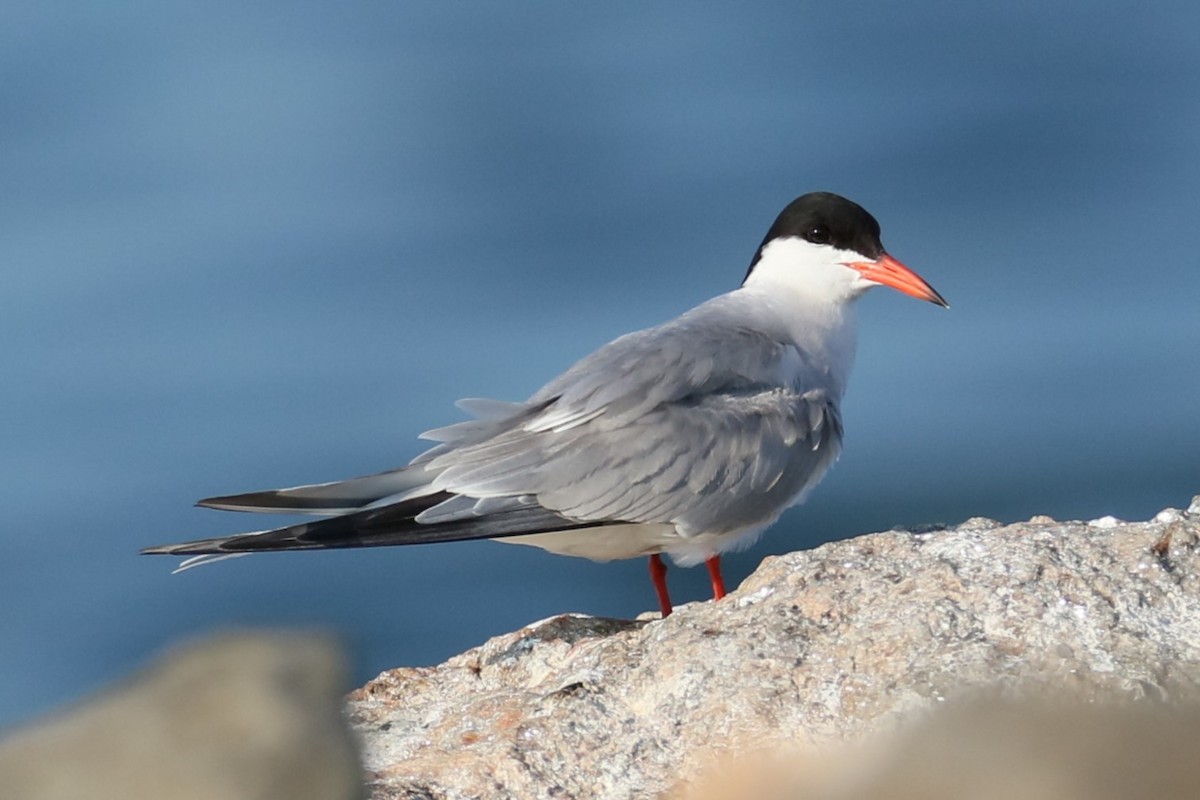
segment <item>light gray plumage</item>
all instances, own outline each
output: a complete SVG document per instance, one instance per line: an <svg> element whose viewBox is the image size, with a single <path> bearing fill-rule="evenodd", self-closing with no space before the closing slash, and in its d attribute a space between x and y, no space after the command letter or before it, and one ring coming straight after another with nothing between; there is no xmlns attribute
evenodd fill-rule
<svg viewBox="0 0 1200 800"><path fill-rule="evenodd" d="M420 514L418 521L428 522L462 518L485 510L467 498L522 498L575 520L670 524L681 541L674 547L639 548L626 557L667 549L683 563L693 563L713 553L712 539L761 530L819 479L838 454L842 432L837 406L841 391L827 371L813 365L790 338L783 320L771 320L748 293L732 293L715 299L664 325L623 336L583 359L504 418L486 423L472 421L429 433L447 446L417 460L436 475L428 487L460 495ZM597 544L597 555L606 553L605 544Z"/></svg>

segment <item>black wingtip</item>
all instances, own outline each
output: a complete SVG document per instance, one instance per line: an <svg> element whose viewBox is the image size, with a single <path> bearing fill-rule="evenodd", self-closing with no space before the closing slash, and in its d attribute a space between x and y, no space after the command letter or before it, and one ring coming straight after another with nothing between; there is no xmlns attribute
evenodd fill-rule
<svg viewBox="0 0 1200 800"><path fill-rule="evenodd" d="M297 508L297 500L283 497L276 491L264 491L225 496L215 496L201 499L194 503L196 507L218 510L245 511L268 510L289 510ZM345 502L331 502L327 503L309 501L300 505L317 509L325 507L340 508L345 506Z"/></svg>
<svg viewBox="0 0 1200 800"><path fill-rule="evenodd" d="M140 550L138 555L193 555L223 553L228 551L222 546L228 542L230 538L220 538L146 547Z"/></svg>

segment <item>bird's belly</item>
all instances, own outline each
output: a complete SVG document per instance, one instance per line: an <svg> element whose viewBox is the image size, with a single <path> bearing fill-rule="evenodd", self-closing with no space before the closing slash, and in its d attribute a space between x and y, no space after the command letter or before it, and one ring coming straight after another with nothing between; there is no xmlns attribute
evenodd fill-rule
<svg viewBox="0 0 1200 800"><path fill-rule="evenodd" d="M648 556L657 553L667 554L679 566L693 566L716 554L749 546L758 538L765 526L757 526L751 529L721 534L703 534L686 537L679 534L672 524L627 524L498 538L493 541L537 547L555 554L581 557L600 562Z"/></svg>
<svg viewBox="0 0 1200 800"><path fill-rule="evenodd" d="M628 524L601 526L597 527L499 538L494 541L538 547L552 553L586 558L597 561L605 561L639 557L667 551L682 539L672 524Z"/></svg>

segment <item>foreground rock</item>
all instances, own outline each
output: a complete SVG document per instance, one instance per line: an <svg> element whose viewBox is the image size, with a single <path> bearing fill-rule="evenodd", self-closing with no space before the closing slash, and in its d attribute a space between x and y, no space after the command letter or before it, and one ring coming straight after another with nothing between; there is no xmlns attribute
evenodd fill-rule
<svg viewBox="0 0 1200 800"><path fill-rule="evenodd" d="M899 732L880 733L854 745L803 750L793 747L721 760L714 767L670 796L672 800L1037 800L1194 800L1200 793L1200 706L1193 703L1169 704L1118 702L1083 702L1075 698L1039 695L1035 690L1032 697L1014 698L982 697L948 703Z"/></svg>
<svg viewBox="0 0 1200 800"><path fill-rule="evenodd" d="M486 643L433 669L393 669L350 696L351 717L364 742L373 798L654 798L731 752L782 746L812 746L857 739L983 686L1066 687L1077 697L1169 700L1193 694L1200 680L1200 500L1188 512L1166 511L1148 523L1059 523L1044 518L1006 527L984 519L929 533L887 532L770 559L724 602L685 605L667 620L629 622L572 616L556 617Z"/></svg>
<svg viewBox="0 0 1200 800"><path fill-rule="evenodd" d="M180 649L149 670L81 707L0 739L0 796L7 800L128 800L135 798L182 800L349 800L363 796L360 770L354 744L342 714L341 694L345 672L338 648L324 637L263 633L225 636Z"/></svg>

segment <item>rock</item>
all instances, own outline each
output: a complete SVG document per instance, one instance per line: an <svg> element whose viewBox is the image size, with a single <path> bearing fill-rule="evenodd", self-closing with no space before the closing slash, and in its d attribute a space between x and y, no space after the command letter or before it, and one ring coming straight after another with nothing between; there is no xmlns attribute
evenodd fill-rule
<svg viewBox="0 0 1200 800"><path fill-rule="evenodd" d="M1159 800L1194 800L1200 781L1200 706L1191 703L1178 707L1149 703L1085 703L1055 695L1016 700L986 697L948 704L897 734L877 734L861 745L805 751L793 749L728 759L693 783L670 795L673 800L926 800L1007 800L1014 797L1042 800L1127 800L1132 797Z"/></svg>
<svg viewBox="0 0 1200 800"><path fill-rule="evenodd" d="M125 684L79 707L0 739L0 794L6 800L128 800L132 798L169 798L173 800L337 800L363 797L361 772L353 740L341 711L345 671L339 649L325 636L290 634L230 634L182 648Z"/></svg>
<svg viewBox="0 0 1200 800"><path fill-rule="evenodd" d="M1192 695L1200 681L1200 517L1189 509L1146 522L1060 523L1044 517L1011 526L979 518L954 528L918 533L899 531L875 534L769 559L725 601L682 606L667 620L628 622L571 615L556 617L492 640L437 667L387 671L350 696L351 719L361 736L372 798L640 798L657 796L727 753L781 746L815 746L861 739L981 687L1054 687L1086 700L1109 698L1169 700Z"/></svg>

